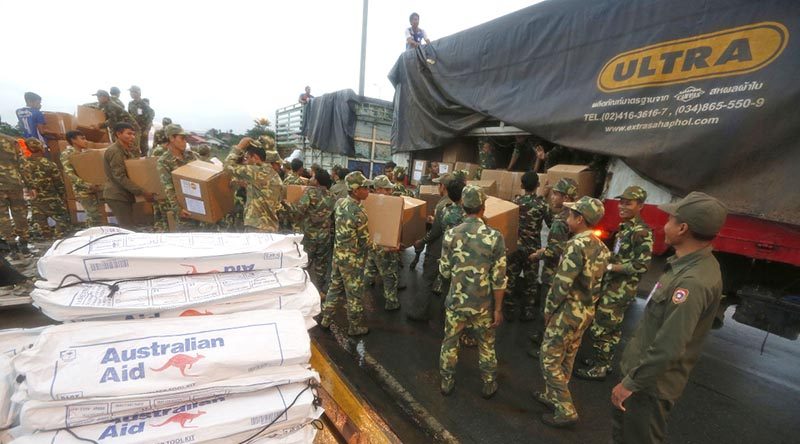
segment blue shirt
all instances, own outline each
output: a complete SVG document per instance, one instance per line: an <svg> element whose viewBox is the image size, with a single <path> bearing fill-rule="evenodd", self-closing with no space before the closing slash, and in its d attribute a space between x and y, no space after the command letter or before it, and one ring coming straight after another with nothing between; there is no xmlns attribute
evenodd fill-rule
<svg viewBox="0 0 800 444"><path fill-rule="evenodd" d="M42 140L44 143L44 139L38 130L38 125L43 125L45 122L44 114L40 110L28 107L17 109L16 113L25 138L33 137Z"/></svg>

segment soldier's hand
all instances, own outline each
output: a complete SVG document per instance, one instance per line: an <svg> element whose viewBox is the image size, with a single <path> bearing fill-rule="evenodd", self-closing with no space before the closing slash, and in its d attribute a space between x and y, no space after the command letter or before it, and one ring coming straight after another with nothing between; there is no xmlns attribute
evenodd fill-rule
<svg viewBox="0 0 800 444"><path fill-rule="evenodd" d="M502 323L504 319L503 315L502 308L498 309L494 309L494 320L492 324L491 323L491 328L495 328L499 327Z"/></svg>
<svg viewBox="0 0 800 444"><path fill-rule="evenodd" d="M622 403L631 396L633 392L624 387L622 383L620 382L613 388L611 396L611 401L614 406L618 409L622 411L627 411Z"/></svg>
<svg viewBox="0 0 800 444"><path fill-rule="evenodd" d="M237 144L236 148L241 151L245 149L250 143L253 139L249 137L245 137Z"/></svg>
<svg viewBox="0 0 800 444"><path fill-rule="evenodd" d="M546 156L546 154L542 146L540 145L535 148L536 156L537 158L541 160L545 160Z"/></svg>

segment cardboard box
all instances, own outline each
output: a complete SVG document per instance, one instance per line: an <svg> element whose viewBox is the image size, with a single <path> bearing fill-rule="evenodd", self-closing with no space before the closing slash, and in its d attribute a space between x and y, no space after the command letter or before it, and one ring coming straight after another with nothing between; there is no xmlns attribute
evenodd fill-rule
<svg viewBox="0 0 800 444"><path fill-rule="evenodd" d="M440 201L442 197L439 193L439 185L423 185L419 187L419 192L418 199L426 201L426 216L433 216L435 211L436 204Z"/></svg>
<svg viewBox="0 0 800 444"><path fill-rule="evenodd" d="M467 162L474 162L477 158L477 147L473 144L458 141L443 147L443 152L442 161L446 163Z"/></svg>
<svg viewBox="0 0 800 444"><path fill-rule="evenodd" d="M523 194L521 179L525 172L511 172L504 170L483 170L481 177L481 180L494 180L497 184L497 197L506 200L511 201L516 196Z"/></svg>
<svg viewBox="0 0 800 444"><path fill-rule="evenodd" d="M403 197L398 197L371 193L368 198L364 201L364 207L368 217L368 226L370 239L378 245L386 247L395 248L399 246L402 232L402 226L404 202Z"/></svg>
<svg viewBox="0 0 800 444"><path fill-rule="evenodd" d="M107 180L105 173L103 159L106 149L89 149L75 154L69 158L75 170L77 175L82 179L90 184L103 185Z"/></svg>
<svg viewBox="0 0 800 444"><path fill-rule="evenodd" d="M412 245L418 240L422 239L426 233L427 202L423 200L402 196L404 201L401 238L401 242L402 246L408 247Z"/></svg>
<svg viewBox="0 0 800 444"><path fill-rule="evenodd" d="M417 185L420 183L422 176L424 176L428 168L429 162L425 160L415 160L413 164L413 168L410 179L412 184Z"/></svg>
<svg viewBox="0 0 800 444"><path fill-rule="evenodd" d="M94 129L92 128L79 126L77 129L82 132L88 141L93 143L106 145L106 146L110 144L110 137L107 129Z"/></svg>
<svg viewBox="0 0 800 444"><path fill-rule="evenodd" d="M462 162L456 162L454 166L454 170L465 170L469 173L467 177L468 180L479 180L478 173L480 169L480 165L474 163Z"/></svg>
<svg viewBox="0 0 800 444"><path fill-rule="evenodd" d="M102 143L87 141L87 147L91 149L97 149L106 148L110 146L110 142L100 142Z"/></svg>
<svg viewBox="0 0 800 444"><path fill-rule="evenodd" d="M222 166L207 162L199 161L193 161L188 164L178 168L171 173L178 200L181 207L189 212L192 219L210 223L215 223L219 221L233 209L233 191L230 187L231 176Z"/></svg>
<svg viewBox="0 0 800 444"><path fill-rule="evenodd" d="M452 173L454 170L454 163L451 163L439 162L439 174L442 175L446 173Z"/></svg>
<svg viewBox="0 0 800 444"><path fill-rule="evenodd" d="M75 123L76 127L88 128L97 127L107 120L104 112L99 109L86 106L78 106L77 109Z"/></svg>
<svg viewBox="0 0 800 444"><path fill-rule="evenodd" d="M547 172L547 181L554 186L561 178L571 178L577 182L578 197L587 196L594 196L595 186L595 173L589 169L587 165L579 165L562 164L551 167Z"/></svg>
<svg viewBox="0 0 800 444"><path fill-rule="evenodd" d="M64 169L60 161L60 157L61 153L65 150L68 144L66 140L62 139L50 139L46 142L50 151L50 159L56 163L59 169Z"/></svg>
<svg viewBox="0 0 800 444"><path fill-rule="evenodd" d="M507 254L516 251L518 238L519 216L519 206L511 202L493 197L488 197L485 203L484 220L486 224L500 231L503 235L506 247Z"/></svg>
<svg viewBox="0 0 800 444"><path fill-rule="evenodd" d="M57 135L60 139L64 137L68 131L74 130L77 126L74 116L68 113L56 112L43 112L45 121L44 128L44 132L47 134Z"/></svg>
<svg viewBox="0 0 800 444"><path fill-rule="evenodd" d="M552 188L552 184L548 183L548 176L546 173L542 174L543 173L537 173L539 180L539 185L537 189L536 194L545 198L549 196L550 189Z"/></svg>
<svg viewBox="0 0 800 444"><path fill-rule="evenodd" d="M299 201L302 196L310 186L296 185L286 185L286 201L289 203L295 203Z"/></svg>
<svg viewBox="0 0 800 444"><path fill-rule="evenodd" d="M466 182L469 185L475 185L483 188L484 192L489 196L497 197L497 189L496 182L492 180L471 180Z"/></svg>
<svg viewBox="0 0 800 444"><path fill-rule="evenodd" d="M161 180L157 165L157 159L152 157L146 157L148 158L129 159L125 161L127 173L132 182L142 188L144 191L156 194L158 199L163 199L166 197L163 183ZM137 196L137 201L142 201Z"/></svg>

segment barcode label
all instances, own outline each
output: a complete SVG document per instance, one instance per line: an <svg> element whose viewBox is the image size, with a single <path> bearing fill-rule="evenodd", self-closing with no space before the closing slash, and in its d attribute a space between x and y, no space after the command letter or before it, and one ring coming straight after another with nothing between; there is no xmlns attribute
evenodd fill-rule
<svg viewBox="0 0 800 444"><path fill-rule="evenodd" d="M251 425L266 425L271 423L284 414L284 412L280 412L278 413L274 413L266 415L263 415L251 418Z"/></svg>
<svg viewBox="0 0 800 444"><path fill-rule="evenodd" d="M88 264L90 271L102 271L121 268L128 268L129 264L127 259L111 259L107 260L103 260L98 262Z"/></svg>

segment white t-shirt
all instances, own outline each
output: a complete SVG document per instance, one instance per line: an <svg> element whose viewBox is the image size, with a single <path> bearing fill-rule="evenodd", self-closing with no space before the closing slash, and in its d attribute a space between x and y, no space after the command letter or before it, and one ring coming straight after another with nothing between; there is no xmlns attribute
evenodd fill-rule
<svg viewBox="0 0 800 444"><path fill-rule="evenodd" d="M417 28L417 31L415 33L412 29L412 26L405 29L406 49L410 49L411 47L407 41L410 36L417 44L422 44L424 40L428 39L426 32L421 28Z"/></svg>

